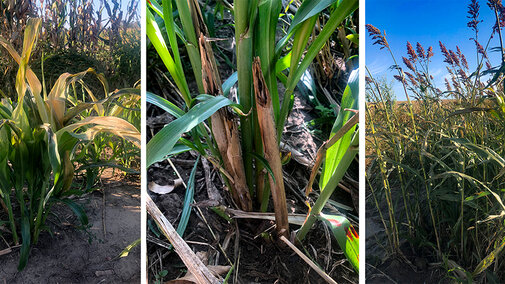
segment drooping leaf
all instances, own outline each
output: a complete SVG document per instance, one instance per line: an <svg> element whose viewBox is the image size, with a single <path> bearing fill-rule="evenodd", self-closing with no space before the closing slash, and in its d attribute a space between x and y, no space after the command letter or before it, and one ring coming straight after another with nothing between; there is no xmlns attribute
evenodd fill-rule
<svg viewBox="0 0 505 284"><path fill-rule="evenodd" d="M219 109L234 103L222 96L217 96L197 104L181 117L173 121L167 125L151 139L147 145L146 164L149 166L158 161L162 160L170 152L177 141L178 141L182 134L189 131L199 124L207 119Z"/></svg>

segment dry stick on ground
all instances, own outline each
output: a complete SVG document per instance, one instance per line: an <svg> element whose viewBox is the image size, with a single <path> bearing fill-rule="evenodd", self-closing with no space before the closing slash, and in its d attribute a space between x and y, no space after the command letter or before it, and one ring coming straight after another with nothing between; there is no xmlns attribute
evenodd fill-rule
<svg viewBox="0 0 505 284"><path fill-rule="evenodd" d="M313 269L328 283L336 284L338 283L334 280L321 269L309 258L287 239L283 236L279 238L286 244L297 254Z"/></svg>
<svg viewBox="0 0 505 284"><path fill-rule="evenodd" d="M265 158L268 162L274 174L275 182L271 175L268 176L274 207L278 235L289 236L288 216L281 161L275 125L274 120L272 103L268 89L266 85L262 71L259 57L255 57L253 64L253 74L254 88L259 126L264 148Z"/></svg>
<svg viewBox="0 0 505 284"><path fill-rule="evenodd" d="M148 212L153 218L163 233L174 247L177 253L199 284L220 283L220 282L209 270L196 255L182 238L178 234L175 229L158 208L147 193L146 198L146 207Z"/></svg>
<svg viewBox="0 0 505 284"><path fill-rule="evenodd" d="M222 159L226 171L233 177L231 189L233 199L238 204L242 210L248 211L252 211L252 200L246 182L246 176L242 157L240 139L237 122L233 118L231 111L226 108L222 108L211 116L212 131ZM203 86L206 93L214 96L222 94L221 81L213 53L212 48L206 40L203 34L200 34L199 44L200 46L200 53L202 65L202 74Z"/></svg>
<svg viewBox="0 0 505 284"><path fill-rule="evenodd" d="M334 144L344 135L355 125L359 122L359 111L356 111L354 116L347 121L334 135L319 148L317 153L316 160L311 173L309 181L307 185L305 194L308 196L312 189L312 186L319 168L324 159L327 150ZM350 111L352 110L347 110Z"/></svg>

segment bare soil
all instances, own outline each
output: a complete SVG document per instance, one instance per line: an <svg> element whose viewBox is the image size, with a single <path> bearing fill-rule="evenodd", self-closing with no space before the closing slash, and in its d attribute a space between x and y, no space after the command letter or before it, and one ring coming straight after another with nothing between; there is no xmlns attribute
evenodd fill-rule
<svg viewBox="0 0 505 284"><path fill-rule="evenodd" d="M192 213L183 238L204 263L211 265L234 265L235 269L230 276L229 283L325 283L325 281L298 256L289 249L280 245L275 237L274 222L240 219L229 222L215 213L211 207L221 205L234 208L230 195L219 174L209 161L203 162L201 158L197 166L195 194ZM331 235L327 227L321 223L317 223L299 248L307 254L335 280L339 283L359 283L358 276L353 270L336 241ZM147 241L148 257L148 276L150 283L157 279L166 281L179 278L185 275L187 271L177 253L173 251L164 236L159 233L154 222L148 217ZM286 125L283 142L301 153L311 161L322 142L313 136L307 128L306 122L311 119L310 113L311 109L303 98L296 96L295 105ZM293 213L307 214L305 203L304 190L310 175L310 168L299 163L294 158L284 167L284 180L286 188L288 212ZM184 186L178 186L170 193L161 195L149 192L153 200L176 229L179 223L185 192ZM148 169L147 180L163 186L172 184L177 177L177 173L166 160L155 164ZM196 160L196 153L187 152L170 159L183 179L186 183ZM169 123L172 119L150 104L148 111L148 138L165 124ZM353 208L353 197L343 190L336 190L337 194L331 198ZM357 181L357 165L352 166L350 172ZM300 226L290 225L291 230L297 230ZM167 272L166 277L160 277L163 271ZM272 204L267 212L273 212ZM317 196L310 195L313 202ZM357 210L350 213L357 215Z"/></svg>
<svg viewBox="0 0 505 284"><path fill-rule="evenodd" d="M129 245L140 238L140 184L137 176L135 181L123 179L117 176L111 176L109 171L109 177L102 179L103 185L100 190L78 198L76 202L82 205L88 216L90 227L86 231L76 228L79 224L71 210L67 206L57 205L52 210L53 214L48 219L47 225L51 228L52 235L47 232L41 234L38 244L32 247L27 266L23 271L18 272L17 268L19 256L19 249L14 249L12 253L0 257L0 283L140 283L140 246L133 248L127 257L119 258L119 254Z"/></svg>

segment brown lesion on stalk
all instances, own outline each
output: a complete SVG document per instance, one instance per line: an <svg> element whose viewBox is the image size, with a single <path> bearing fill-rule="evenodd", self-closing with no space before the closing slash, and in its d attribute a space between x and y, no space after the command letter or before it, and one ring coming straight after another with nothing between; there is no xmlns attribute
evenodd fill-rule
<svg viewBox="0 0 505 284"><path fill-rule="evenodd" d="M261 70L261 65L259 57L255 57L253 64L253 80L259 126L264 149L264 155L270 166L274 175L275 181L270 174L268 177L274 205L275 217L278 235L289 236L288 216L287 212L285 192L283 178L282 167L275 125L273 117L273 109L269 91L266 85L263 74Z"/></svg>
<svg viewBox="0 0 505 284"><path fill-rule="evenodd" d="M244 211L252 211L252 201L246 181L245 172L242 155L238 125L231 112L228 108L222 108L211 116L211 124L213 135L217 145L223 162L224 168L231 178L229 178L231 189L232 197L235 203ZM212 48L203 34L200 34L199 41L200 52L202 63L202 74L203 86L206 93L214 96L222 94L221 82Z"/></svg>

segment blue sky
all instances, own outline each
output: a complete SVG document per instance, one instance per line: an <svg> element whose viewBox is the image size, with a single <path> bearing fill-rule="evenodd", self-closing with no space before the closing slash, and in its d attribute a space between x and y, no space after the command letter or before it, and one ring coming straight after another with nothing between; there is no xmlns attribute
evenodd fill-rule
<svg viewBox="0 0 505 284"><path fill-rule="evenodd" d="M408 40L414 47L418 41L427 52L428 46L433 46L434 55L430 64L430 72L435 78L435 83L438 88L445 91L444 79L447 74L438 42L440 40L447 48L456 51L456 45L458 45L466 57L471 70L475 70L476 63L476 51L474 42L468 39L474 36L474 31L467 27L469 0L448 1L420 0L403 1L387 0L366 0L365 24L371 24L387 34L387 39L398 63L406 70L402 60L402 56L408 57L406 46ZM396 71L388 69L394 63L386 49L380 50L379 45L372 45L372 41L367 32L365 37L366 53L366 64L375 78L386 77L388 81L392 81L397 100L406 100L401 84L394 79L391 75L397 75ZM487 5L487 1L478 1L480 5L480 20L484 20L479 26L479 42L485 47L491 32L491 28L495 21L494 13ZM500 64L500 55L495 52L488 52L493 67ZM496 35L491 42L490 47L500 46Z"/></svg>

